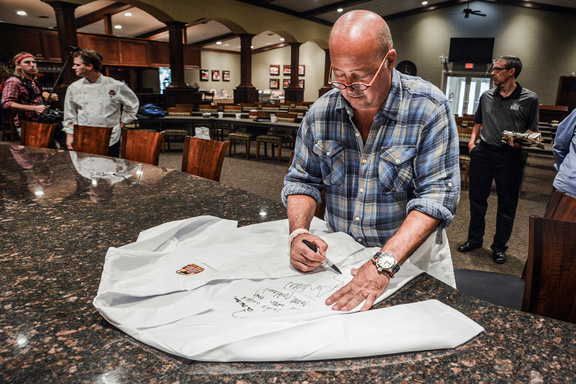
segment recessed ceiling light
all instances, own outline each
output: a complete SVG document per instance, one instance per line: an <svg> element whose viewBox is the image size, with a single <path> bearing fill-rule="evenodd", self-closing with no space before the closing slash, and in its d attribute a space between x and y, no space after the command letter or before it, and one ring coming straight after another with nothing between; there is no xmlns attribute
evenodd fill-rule
<svg viewBox="0 0 576 384"><path fill-rule="evenodd" d="M27 16L27 13L25 11L21 10L16 12L17 14L18 15L23 16Z"/></svg>
<svg viewBox="0 0 576 384"><path fill-rule="evenodd" d="M216 42L216 45L221 45L222 43L223 42L220 41Z"/></svg>
<svg viewBox="0 0 576 384"><path fill-rule="evenodd" d="M122 29L122 26L120 25L115 25L114 28L117 29Z"/></svg>
<svg viewBox="0 0 576 384"><path fill-rule="evenodd" d="M125 11L124 16L128 17L132 17L130 16L134 15L130 12L126 12Z"/></svg>
<svg viewBox="0 0 576 384"><path fill-rule="evenodd" d="M255 46L251 45L251 49L254 49L254 47Z"/></svg>
<svg viewBox="0 0 576 384"><path fill-rule="evenodd" d="M422 5L427 5L428 3L428 1L422 1Z"/></svg>
<svg viewBox="0 0 576 384"><path fill-rule="evenodd" d="M338 13L342 13L343 12L343 8L338 8L337 11Z"/></svg>
<svg viewBox="0 0 576 384"><path fill-rule="evenodd" d="M280 41L284 42L285 40L285 38L280 38Z"/></svg>

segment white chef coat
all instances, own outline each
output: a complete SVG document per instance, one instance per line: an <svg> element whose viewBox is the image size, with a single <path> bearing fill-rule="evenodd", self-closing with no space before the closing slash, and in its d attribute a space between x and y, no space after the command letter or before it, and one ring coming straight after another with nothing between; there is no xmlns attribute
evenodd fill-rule
<svg viewBox="0 0 576 384"><path fill-rule="evenodd" d="M110 147L120 140L121 133L120 122L128 124L134 121L139 107L139 100L132 90L123 82L102 75L93 83L83 78L71 84L68 88L65 96L63 130L69 134L73 134L74 124L88 126L113 127L110 143Z"/></svg>

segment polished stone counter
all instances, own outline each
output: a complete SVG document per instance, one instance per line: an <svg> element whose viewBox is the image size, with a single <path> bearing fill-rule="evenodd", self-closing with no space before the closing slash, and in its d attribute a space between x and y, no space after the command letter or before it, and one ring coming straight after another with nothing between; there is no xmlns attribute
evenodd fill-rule
<svg viewBox="0 0 576 384"><path fill-rule="evenodd" d="M169 169L145 165L140 182L132 186L133 177L123 170L134 164L120 159L7 145L2 142L0 152L0 382L12 383L85 382L96 383L175 382L228 383L359 383L410 382L435 383L520 382L525 383L574 382L576 378L576 325L495 306L467 296L426 275L421 275L379 306L387 306L435 298L460 311L484 327L486 331L466 344L455 349L327 361L262 363L215 363L195 362L172 356L136 341L106 322L91 304L96 295L107 248L134 242L141 231L165 222L203 215L212 215L237 221L242 225L286 218L283 205L224 185Z"/></svg>

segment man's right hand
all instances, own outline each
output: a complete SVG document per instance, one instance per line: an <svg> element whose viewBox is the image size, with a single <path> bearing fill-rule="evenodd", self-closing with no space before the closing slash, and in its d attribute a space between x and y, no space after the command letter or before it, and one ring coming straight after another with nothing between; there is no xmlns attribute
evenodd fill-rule
<svg viewBox="0 0 576 384"><path fill-rule="evenodd" d="M292 242L290 252L290 262L295 268L303 272L309 272L317 268L326 262L325 256L328 245L319 237L307 234L303 234L296 237ZM318 253L315 252L302 242L304 238L318 247Z"/></svg>
<svg viewBox="0 0 576 384"><path fill-rule="evenodd" d="M46 113L49 109L50 108L46 105L40 104L38 105L34 105L33 110L38 114L42 114Z"/></svg>
<svg viewBox="0 0 576 384"><path fill-rule="evenodd" d="M468 144L469 153L471 153L473 149L473 147L474 149L476 145L475 142L471 141L470 141Z"/></svg>

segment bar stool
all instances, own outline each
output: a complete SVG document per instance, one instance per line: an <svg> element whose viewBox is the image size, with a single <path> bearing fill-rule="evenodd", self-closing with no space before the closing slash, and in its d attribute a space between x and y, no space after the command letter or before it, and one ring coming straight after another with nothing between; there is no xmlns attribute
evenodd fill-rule
<svg viewBox="0 0 576 384"><path fill-rule="evenodd" d="M228 150L229 150L228 156L231 157L231 152L232 146L231 144L234 144L234 151L236 154L236 142L240 141L245 143L246 153L246 159L250 159L250 151L251 143L254 139L254 135L250 133L244 132L231 132L228 136L228 141L230 144Z"/></svg>

